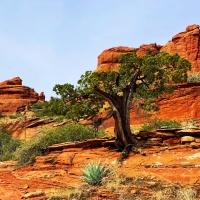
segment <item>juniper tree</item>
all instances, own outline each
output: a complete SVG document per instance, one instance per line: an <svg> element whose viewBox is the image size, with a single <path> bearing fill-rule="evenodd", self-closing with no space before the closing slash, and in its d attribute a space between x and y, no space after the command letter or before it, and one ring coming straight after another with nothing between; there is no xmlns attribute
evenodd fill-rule
<svg viewBox="0 0 200 200"><path fill-rule="evenodd" d="M164 52L160 52L155 55L150 54L142 56L138 56L134 53L122 54L119 58L120 65L116 71L97 72L87 71L81 76L77 86L69 84L60 85L56 84L53 90L57 93L56 94L61 96L61 99L65 104L66 115L75 120L82 118L85 116L94 116L102 107L105 101L108 102L113 111L113 116L115 123L115 129L114 127L116 145L121 152L127 145L136 145L136 141L132 135L130 127L130 107L135 99L140 101L143 109L150 110L157 108L154 100L164 93L168 93L173 92L173 86L174 84L187 81L187 72L191 66L190 62L176 54L169 54Z"/></svg>

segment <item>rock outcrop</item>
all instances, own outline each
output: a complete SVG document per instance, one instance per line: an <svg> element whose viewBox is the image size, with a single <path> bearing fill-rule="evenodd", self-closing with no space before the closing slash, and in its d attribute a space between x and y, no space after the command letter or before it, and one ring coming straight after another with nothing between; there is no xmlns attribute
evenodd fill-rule
<svg viewBox="0 0 200 200"><path fill-rule="evenodd" d="M132 48L124 46L115 47L104 50L98 57L98 65L96 70L94 71L99 72L111 70L116 70L120 63L118 59L118 57L122 54L130 53L135 52L139 56L141 56L145 54L150 52L159 51L162 47L161 45L157 45L156 43L154 44L144 44L139 47L141 48Z"/></svg>
<svg viewBox="0 0 200 200"><path fill-rule="evenodd" d="M117 160L121 153L116 151L116 148L106 147L104 145L106 139L93 139L95 140L84 141L73 143L65 143L51 146L49 154L45 156L40 156L36 157L36 162L31 166L25 166L15 169L15 162L11 161L4 162L0 162L0 195L2 199L33 199L37 200L46 199L57 199L59 194L68 195L70 189L71 194L87 194L91 195L87 199L105 199L109 200L116 199L124 199L129 195L127 199L137 199L140 194L142 199L151 199L156 192L167 191L168 196L171 188L174 194L174 192L184 186L188 188L193 188L195 192L200 190L200 158L199 147L194 149L192 143L181 144L179 143L172 144L166 143L166 146L158 146L154 145L142 149L146 152L145 156L131 152L129 157L120 166ZM85 165L89 163L99 161L106 164L113 175L107 177L108 182L103 182L101 187L87 186L80 178ZM141 132L140 137L145 136L148 142L151 138L167 138L166 134L174 135L174 139L169 136L169 139L176 140L175 129L168 132L165 130L160 131L147 134ZM199 199L199 192L195 196ZM175 199L173 198L165 198L168 199ZM66 199L66 197L61 199Z"/></svg>
<svg viewBox="0 0 200 200"><path fill-rule="evenodd" d="M32 89L32 88L25 86L22 85L22 81L19 77L15 77L15 78L1 82L0 85L0 113L3 115L8 115L15 112L24 111L26 106L27 106L31 103L35 103L39 101L45 101L45 97L43 92L39 94Z"/></svg>
<svg viewBox="0 0 200 200"><path fill-rule="evenodd" d="M161 118L165 120L175 120L180 122L184 122L193 121L194 124L200 117L200 83L184 83L176 86L173 93L169 94L165 94L156 100L156 104L159 106L159 110L157 112L153 112L149 113L150 117L155 118L153 117ZM147 118L145 114L142 110L140 106L136 104L131 106L130 118L132 127L133 126L138 126L145 122ZM103 123L104 128L114 127L114 122L113 118L110 118Z"/></svg>
<svg viewBox="0 0 200 200"><path fill-rule="evenodd" d="M163 51L170 53L178 53L180 56L185 58L189 60L192 64L192 66L191 73L198 72L200 71L200 34L199 25L194 24L186 27L186 31L179 33L172 37L172 40L170 41L160 49Z"/></svg>
<svg viewBox="0 0 200 200"><path fill-rule="evenodd" d="M117 66L119 65L119 61L118 59L119 55L127 53L135 52L137 50L136 48L132 48L121 46L117 47L116 47L104 50L98 57L98 66L96 70L95 71L99 72L111 70L117 70Z"/></svg>
<svg viewBox="0 0 200 200"><path fill-rule="evenodd" d="M194 24L186 27L186 31L184 32L179 33L172 37L172 41L171 39L167 44L163 46L155 44L144 44L137 48L124 47L122 46L110 48L103 51L98 57L98 65L96 71L116 70L119 63L118 59L119 55L123 53L134 52L139 56L141 56L147 53L155 51L164 51L170 53L177 53L182 57L188 59L192 64L192 68L190 73L199 72L200 70L200 32L199 25Z"/></svg>
<svg viewBox="0 0 200 200"><path fill-rule="evenodd" d="M195 73L200 72L200 34L199 25L192 25L187 27L185 32L182 32L174 36L170 42L163 46L155 44L144 44L139 47L141 48L116 47L104 50L98 57L98 65L95 71L99 72L103 71L112 70L117 70L117 66L120 64L118 58L121 53L135 52L139 57L147 53L157 51L164 51L170 53L178 53L182 57L188 59L192 63L192 67L190 73ZM200 118L200 109L199 111L200 101L199 97L200 95L200 83L185 83L176 86L174 94L165 94L155 102L159 105L160 109L157 113L150 113L154 116L165 119L172 119L180 121L185 121L189 119L195 119ZM140 107L134 105L131 109L131 124L137 125L143 123L145 119L144 115L141 111ZM112 119L108 119L110 120L104 122L104 127L112 127L113 123Z"/></svg>

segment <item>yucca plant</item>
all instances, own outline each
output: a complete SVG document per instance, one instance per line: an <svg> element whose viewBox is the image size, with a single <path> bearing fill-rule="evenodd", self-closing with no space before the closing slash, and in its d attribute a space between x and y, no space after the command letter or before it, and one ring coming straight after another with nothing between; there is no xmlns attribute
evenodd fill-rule
<svg viewBox="0 0 200 200"><path fill-rule="evenodd" d="M84 170L82 170L83 174L84 175L80 177L81 179L91 185L100 185L103 177L105 177L107 175L108 169L106 169L106 164L103 164L101 167L100 160L96 163L93 161L90 163L86 165Z"/></svg>

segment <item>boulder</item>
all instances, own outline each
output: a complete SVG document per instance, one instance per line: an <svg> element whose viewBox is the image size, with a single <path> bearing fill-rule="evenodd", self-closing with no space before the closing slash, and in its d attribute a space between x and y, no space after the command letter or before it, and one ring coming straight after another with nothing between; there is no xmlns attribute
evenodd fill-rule
<svg viewBox="0 0 200 200"><path fill-rule="evenodd" d="M45 101L45 96L43 92L39 95L38 93L33 90L35 89L25 86L22 85L22 80L18 77L17 77L1 82L0 83L0 113L3 115L10 115L11 113L24 111L29 104L31 103L35 103L39 101Z"/></svg>
<svg viewBox="0 0 200 200"><path fill-rule="evenodd" d="M191 145L193 149L199 149L200 147L200 143L195 142L191 142L190 145Z"/></svg>
<svg viewBox="0 0 200 200"><path fill-rule="evenodd" d="M185 144L190 143L195 141L195 138L191 136L183 136L185 137L181 137L181 144Z"/></svg>

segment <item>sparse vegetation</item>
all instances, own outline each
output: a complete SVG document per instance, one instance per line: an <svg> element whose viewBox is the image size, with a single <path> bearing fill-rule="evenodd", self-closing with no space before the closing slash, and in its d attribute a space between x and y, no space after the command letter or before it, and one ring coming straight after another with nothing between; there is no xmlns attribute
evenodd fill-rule
<svg viewBox="0 0 200 200"><path fill-rule="evenodd" d="M10 119L14 119L21 118L23 116L22 113L16 113L18 112L14 113L10 115L9 116Z"/></svg>
<svg viewBox="0 0 200 200"><path fill-rule="evenodd" d="M197 191L194 189L190 187L186 187L184 188L180 188L177 192L177 196L178 196L180 200L192 200L196 199L197 195Z"/></svg>
<svg viewBox="0 0 200 200"><path fill-rule="evenodd" d="M12 138L3 127L3 125L1 125L0 128L0 161L12 160L12 159L14 160L15 158L14 153L16 149L20 144L20 141L17 139Z"/></svg>
<svg viewBox="0 0 200 200"><path fill-rule="evenodd" d="M47 130L43 130L42 134L36 137L31 141L27 141L22 143L18 149L17 148L16 154L18 165L28 165L34 163L36 155L37 156L42 155L46 155L48 152L48 146L59 143L66 142L79 141L88 139L95 138L95 134L92 128L90 128L86 126L77 124L78 123L74 123L72 124L66 125L62 127ZM96 137L101 137L105 136L105 132L104 131L100 131L96 133Z"/></svg>
<svg viewBox="0 0 200 200"><path fill-rule="evenodd" d="M145 123L141 126L141 130L150 131L162 128L180 128L181 126L182 125L178 122L174 120L165 120L157 118L154 118L149 121Z"/></svg>
<svg viewBox="0 0 200 200"><path fill-rule="evenodd" d="M84 175L80 177L81 179L90 185L100 185L102 181L103 178L107 175L108 171L108 169L106 169L106 165L105 164L101 165L100 162L101 161L96 162L98 163L92 162L86 165L84 170L82 170L83 174Z"/></svg>
<svg viewBox="0 0 200 200"><path fill-rule="evenodd" d="M54 200L59 200L64 199L68 200L77 199L77 200L92 199L95 197L101 199L102 190L108 192L104 194L104 198L112 199L127 200L134 200L132 199L144 200L148 199L153 200L167 200L171 199L178 200L193 200L197 199L198 194L196 190L190 187L184 186L178 183L173 183L169 181L165 181L157 180L153 177L142 172L141 175L136 175L132 177L129 177L125 174L121 172L119 168L115 169L114 166L107 166L108 171L102 180L100 185L98 184L94 186L89 184L84 184L77 188L65 189L56 190L51 192L49 199Z"/></svg>
<svg viewBox="0 0 200 200"><path fill-rule="evenodd" d="M64 115L64 107L63 102L59 101L60 102L56 101L55 103L55 99L52 99L48 102L39 102L35 103L30 106L30 110L34 112L36 117L51 117L55 116ZM55 104L56 102L57 107L57 111L55 108L54 110ZM62 104L62 109L60 105L60 104Z"/></svg>
<svg viewBox="0 0 200 200"><path fill-rule="evenodd" d="M200 82L200 73L195 73L197 74L192 74L188 76L187 81L188 82Z"/></svg>

